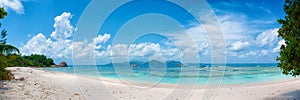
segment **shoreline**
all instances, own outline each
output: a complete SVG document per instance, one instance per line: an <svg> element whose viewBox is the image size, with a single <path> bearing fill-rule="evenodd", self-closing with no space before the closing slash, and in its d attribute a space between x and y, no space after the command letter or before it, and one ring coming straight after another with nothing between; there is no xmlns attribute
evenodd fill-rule
<svg viewBox="0 0 300 100"><path fill-rule="evenodd" d="M300 78L290 78L288 79L274 80L267 82L256 82L246 83L228 84L222 84L221 82L220 87L222 88L226 88L234 86L240 86L238 87L249 86L265 85L269 85L273 84L289 82L294 81L300 81ZM75 75L73 76L88 78L101 81L113 83L120 84L124 83L122 80L110 78L105 77L101 77L86 75L82 75L74 73L70 73L55 71L45 70L42 68L35 68L38 70L49 72L61 73L62 74ZM203 84L182 84L162 83L158 83L158 85L155 85L159 88L170 88L178 86L181 87L190 87L190 85L192 85L196 86L197 89L203 89L208 86L212 86L211 85ZM137 85L139 84L142 85L151 85L151 83L145 82L133 82L131 81L130 83ZM128 83L128 82L124 82L126 83Z"/></svg>
<svg viewBox="0 0 300 100"><path fill-rule="evenodd" d="M196 87L179 85L169 84L160 84L153 86L147 84L135 83L123 84L120 80L107 78L99 78L90 76L76 75L68 73L59 72L55 72L38 68L22 67L9 67L8 69L14 73L16 78L24 77L26 79L23 81L11 81L7 83L7 87L10 87L6 90L0 89L0 95L1 99L9 100L29 98L50 99L67 99L82 100L91 99L93 100L99 98L108 99L112 98L117 99L122 99L126 100L131 99L143 100L148 99L169 99L174 100L178 99L180 100L188 98L194 100L200 99L207 94L205 91L207 85L197 85ZM227 100L238 99L249 100L256 99L260 100L265 99L273 99L277 100L286 99L300 99L300 79L289 79L287 80L281 80L269 82L265 82L245 84L234 84L226 85L222 84L219 88L218 87L208 86L207 89L213 89L218 88L219 89L216 93L214 100Z"/></svg>

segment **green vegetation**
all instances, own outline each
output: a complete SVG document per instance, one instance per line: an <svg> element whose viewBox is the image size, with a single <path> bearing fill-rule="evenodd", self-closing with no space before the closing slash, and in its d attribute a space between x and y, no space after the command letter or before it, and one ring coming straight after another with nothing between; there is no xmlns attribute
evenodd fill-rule
<svg viewBox="0 0 300 100"><path fill-rule="evenodd" d="M1 8L0 9L0 19L3 19L6 15L7 17L7 13L3 7Z"/></svg>
<svg viewBox="0 0 300 100"><path fill-rule="evenodd" d="M21 56L20 53L19 49L11 45L7 44L6 45L7 39L6 40L7 32L4 28L1 33L0 40L0 80L10 80L13 78L13 74L10 71L6 70L6 67L11 66L22 66L41 67L50 67L51 65L55 65L54 60L43 55L33 54L29 56ZM0 8L0 19L3 19L6 15L7 17L7 12L3 9L5 8ZM1 28L1 24L0 22L0 26Z"/></svg>
<svg viewBox="0 0 300 100"><path fill-rule="evenodd" d="M8 64L6 60L6 56L11 54L15 52L18 53L19 53L19 50L15 47L11 45L7 44L6 43L7 38L6 40L7 32L4 28L1 33L0 46L0 80L10 80L13 76L10 71L6 70L5 68L6 68ZM3 9L5 8L0 8L0 19L3 19L6 15L7 17L7 12ZM0 22L0 26L1 28L1 24Z"/></svg>
<svg viewBox="0 0 300 100"><path fill-rule="evenodd" d="M23 56L15 54L12 55L10 55L6 57L7 61L7 66L13 67L14 66L19 66L40 67L50 67L51 65L55 65L54 61L53 60L53 59L45 57L47 56L37 54L33 54L29 56Z"/></svg>
<svg viewBox="0 0 300 100"><path fill-rule="evenodd" d="M300 0L286 0L284 6L284 10L286 13L285 19L281 19L277 21L281 24L282 24L282 26L278 31L279 35L278 36L285 40L285 47L283 44L280 49L281 49L280 56L276 58L280 62L278 66L279 67L283 70L283 73L287 75L298 76L300 73L300 15Z"/></svg>

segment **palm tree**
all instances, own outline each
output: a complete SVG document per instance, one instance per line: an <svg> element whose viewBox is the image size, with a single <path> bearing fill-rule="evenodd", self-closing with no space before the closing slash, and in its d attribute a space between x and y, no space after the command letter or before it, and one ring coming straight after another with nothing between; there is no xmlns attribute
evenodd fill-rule
<svg viewBox="0 0 300 100"><path fill-rule="evenodd" d="M0 9L0 19L3 19L6 15L7 17L7 13L3 7L1 8Z"/></svg>
<svg viewBox="0 0 300 100"><path fill-rule="evenodd" d="M13 76L11 72L5 69L8 65L7 66L6 56L8 56L12 54L13 53L18 53L18 54L20 53L19 49L11 45L7 44L6 45L6 41L5 37L0 40L1 42L2 40L5 42L0 43L0 80L10 80L12 77ZM6 32L5 33L6 35Z"/></svg>
<svg viewBox="0 0 300 100"><path fill-rule="evenodd" d="M7 44L0 44L0 55L9 55L13 53L20 53L19 49L11 45Z"/></svg>
<svg viewBox="0 0 300 100"><path fill-rule="evenodd" d="M10 80L12 77L13 76L11 72L5 69L7 66L6 56L8 56L12 54L13 53L18 53L18 54L20 53L18 49L15 47L11 45L7 44L6 43L7 38L6 40L7 32L4 28L1 33L0 42L0 80ZM7 17L7 12L3 9L5 8L0 8L0 19L3 19L6 15ZM0 26L1 28L1 24L0 22Z"/></svg>

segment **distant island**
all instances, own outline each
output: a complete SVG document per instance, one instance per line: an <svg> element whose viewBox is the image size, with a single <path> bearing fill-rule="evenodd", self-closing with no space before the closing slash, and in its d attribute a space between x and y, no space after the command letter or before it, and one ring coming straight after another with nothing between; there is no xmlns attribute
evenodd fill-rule
<svg viewBox="0 0 300 100"><path fill-rule="evenodd" d="M156 66L160 66L175 67L180 67L184 65L179 61L169 61L163 62L155 60L150 60L152 61L129 61L130 68L131 67L143 67ZM105 66L120 65L124 65L129 63L126 62L122 62L124 63L116 63L112 64L114 63L105 64Z"/></svg>

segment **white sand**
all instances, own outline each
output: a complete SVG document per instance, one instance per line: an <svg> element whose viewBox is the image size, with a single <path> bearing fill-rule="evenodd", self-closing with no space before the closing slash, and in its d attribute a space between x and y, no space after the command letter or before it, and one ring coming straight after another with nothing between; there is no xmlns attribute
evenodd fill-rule
<svg viewBox="0 0 300 100"><path fill-rule="evenodd" d="M149 84L138 84L139 86L135 84L131 83L125 84L120 81L108 79L103 79L88 77L78 76L70 74L55 72L46 71L38 69L25 67L13 67L8 70L12 70L16 78L24 77L26 79L23 81L12 81L7 83L8 90L0 89L0 100L17 100L26 99L33 100L31 99L43 100L48 99L53 100L70 100L68 99L77 100L87 100L85 99L94 100L109 100L113 99L134 100L132 99L141 100L157 100L161 99L176 100L176 99L180 100L185 99L198 100L202 98L204 94L209 93L205 96L213 95L205 90L205 86L192 87L186 86L180 86L175 89L176 85L160 85L149 87ZM292 80L276 82L262 83L242 85L225 85L220 87L214 98L216 100L275 100L300 99L300 80L295 79Z"/></svg>

